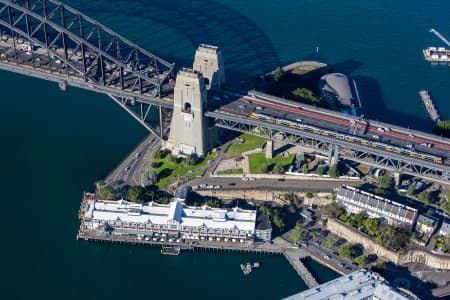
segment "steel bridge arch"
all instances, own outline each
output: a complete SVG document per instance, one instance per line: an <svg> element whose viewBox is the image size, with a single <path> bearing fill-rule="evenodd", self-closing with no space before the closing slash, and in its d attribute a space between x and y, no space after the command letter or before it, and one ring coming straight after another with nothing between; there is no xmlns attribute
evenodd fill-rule
<svg viewBox="0 0 450 300"><path fill-rule="evenodd" d="M166 83L167 79L173 72L175 65L151 53L73 8L56 0L0 0L0 64L2 69L57 82L63 86L67 84L107 94L151 132L156 134L147 119L150 109L156 105L161 113L162 107L171 109L173 103L161 97L171 91L171 86ZM160 122L159 138L164 135L162 122ZM136 110L132 106L137 102L141 105Z"/></svg>

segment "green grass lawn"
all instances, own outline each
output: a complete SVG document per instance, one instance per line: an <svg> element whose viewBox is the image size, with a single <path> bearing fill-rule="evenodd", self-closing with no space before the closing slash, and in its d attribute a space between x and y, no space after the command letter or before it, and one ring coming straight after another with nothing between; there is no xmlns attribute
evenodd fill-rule
<svg viewBox="0 0 450 300"><path fill-rule="evenodd" d="M190 166L182 162L176 163L171 161L170 155L162 159L157 159L153 161L163 163L160 167L155 170L158 175L158 181L156 185L161 189L162 189L172 180L179 176L187 175L187 177L192 178L199 175L203 172L204 167L209 160L213 159L216 155L215 151L204 158L199 160L197 164ZM192 174L187 174L187 173L192 170Z"/></svg>
<svg viewBox="0 0 450 300"><path fill-rule="evenodd" d="M266 163L268 164L269 168L269 170L271 170L275 164L279 164L285 167L289 165L293 162L295 156L294 154L290 154L285 158L280 155L278 155L272 159L268 159L266 158L264 153L257 153L249 156L249 163L250 173L261 173L261 167Z"/></svg>
<svg viewBox="0 0 450 300"><path fill-rule="evenodd" d="M255 136L245 133L243 133L238 137L244 140L244 142L240 144L236 142L231 145L230 146L227 150L226 153L229 155L238 155L244 152L258 148L262 146L265 141L265 139L260 137Z"/></svg>
<svg viewBox="0 0 450 300"><path fill-rule="evenodd" d="M217 175L226 175L233 174L237 175L239 174L243 174L243 169L241 168L236 169L222 170L217 172Z"/></svg>

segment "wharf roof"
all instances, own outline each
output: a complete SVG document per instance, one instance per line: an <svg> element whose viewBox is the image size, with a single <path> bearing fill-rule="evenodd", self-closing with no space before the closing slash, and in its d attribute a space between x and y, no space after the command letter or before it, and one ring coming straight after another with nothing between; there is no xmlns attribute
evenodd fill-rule
<svg viewBox="0 0 450 300"><path fill-rule="evenodd" d="M337 195L339 201L341 197L345 199L351 199L356 202L361 204L364 209L380 210L385 213L390 213L402 217L406 218L410 223L414 222L415 217L417 213L416 209L388 199L348 186L342 185L344 186L339 187Z"/></svg>
<svg viewBox="0 0 450 300"><path fill-rule="evenodd" d="M414 299L413 298L402 294L389 285L389 284L372 272L363 269L343 276L336 279L307 290L284 299L285 300L326 300L350 300L359 299L400 300Z"/></svg>
<svg viewBox="0 0 450 300"><path fill-rule="evenodd" d="M182 226L216 228L220 229L254 231L256 219L256 210L244 210L236 207L230 210L213 208L207 206L199 207L189 207L178 201L174 201L167 205L152 202L141 204L132 203L122 200L117 201L97 200L91 200L86 203L85 219L107 222L114 222L118 221L130 223L143 224L157 224L164 225L171 221L179 222Z"/></svg>

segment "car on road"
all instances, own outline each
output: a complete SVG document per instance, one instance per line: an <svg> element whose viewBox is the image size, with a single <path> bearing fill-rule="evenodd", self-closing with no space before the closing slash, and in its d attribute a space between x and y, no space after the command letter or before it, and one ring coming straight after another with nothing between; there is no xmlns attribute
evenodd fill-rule
<svg viewBox="0 0 450 300"><path fill-rule="evenodd" d="M341 262L341 263L338 264L339 267L344 268L345 266L345 264Z"/></svg>
<svg viewBox="0 0 450 300"><path fill-rule="evenodd" d="M130 166L128 166L125 168L125 172L128 172L130 170Z"/></svg>
<svg viewBox="0 0 450 300"><path fill-rule="evenodd" d="M324 255L323 258L329 260L332 258L328 255Z"/></svg>
<svg viewBox="0 0 450 300"><path fill-rule="evenodd" d="M237 184L233 182L231 182L227 184L230 186L234 186Z"/></svg>
<svg viewBox="0 0 450 300"><path fill-rule="evenodd" d="M242 177L241 181L242 180L243 181L247 181L250 179L247 177Z"/></svg>

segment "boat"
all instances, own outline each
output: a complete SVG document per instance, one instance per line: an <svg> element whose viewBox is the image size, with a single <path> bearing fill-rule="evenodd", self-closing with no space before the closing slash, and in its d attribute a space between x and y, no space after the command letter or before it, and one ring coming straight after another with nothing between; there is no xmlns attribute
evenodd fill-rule
<svg viewBox="0 0 450 300"><path fill-rule="evenodd" d="M259 262L255 262L252 264L248 262L244 264L242 264L240 265L241 271L242 271L244 275L248 275L252 272L253 268L258 268L260 267L260 263Z"/></svg>
<svg viewBox="0 0 450 300"><path fill-rule="evenodd" d="M161 254L166 255L179 255L181 251L181 247L176 245L163 245L161 250Z"/></svg>
<svg viewBox="0 0 450 300"><path fill-rule="evenodd" d="M443 47L429 47L425 49L424 48L423 53L425 60L432 62L450 62L450 49L447 49Z"/></svg>

